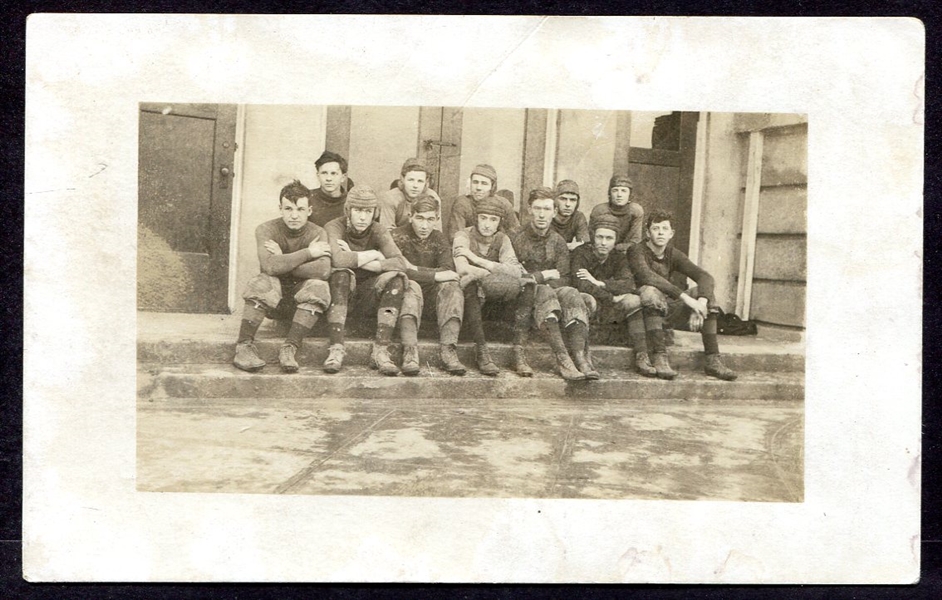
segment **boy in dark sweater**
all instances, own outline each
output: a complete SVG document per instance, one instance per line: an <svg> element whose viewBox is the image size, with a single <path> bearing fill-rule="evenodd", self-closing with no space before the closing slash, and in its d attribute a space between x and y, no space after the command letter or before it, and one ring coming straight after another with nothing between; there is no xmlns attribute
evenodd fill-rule
<svg viewBox="0 0 942 600"><path fill-rule="evenodd" d="M709 375L724 380L735 380L737 375L720 361L717 337L717 317L719 310L713 294L714 280L711 275L690 261L686 255L669 244L674 234L671 213L656 210L646 221L647 241L630 248L628 255L630 267L643 292L654 296L654 301L643 309L645 325L654 355L654 366L660 379L673 379L677 374L668 363L663 324L665 315L672 325L681 325L686 321L691 331L700 331L706 356L705 372ZM670 282L670 278L673 273L680 273L695 281L697 286L685 292Z"/></svg>
<svg viewBox="0 0 942 600"><path fill-rule="evenodd" d="M599 374L591 364L587 354L590 309L578 291L569 285L570 273L570 257L566 242L551 227L556 210L554 191L548 188L537 188L530 193L528 200L530 217L512 239L514 250L529 279L535 284L532 310L526 305L520 306L515 325L514 354L517 373L523 376L532 376L533 372L526 360L525 349L529 332L534 322L544 331L552 348L561 377L568 380L599 379ZM568 345L563 342L563 331Z"/></svg>
<svg viewBox="0 0 942 600"><path fill-rule="evenodd" d="M586 216L578 210L581 198L578 184L574 181L566 179L557 183L554 196L555 197L556 213L551 224L553 230L561 236L571 250L589 241L590 237Z"/></svg>
<svg viewBox="0 0 942 600"><path fill-rule="evenodd" d="M604 214L590 218L589 226L593 242L578 247L572 252L571 267L576 275L575 284L579 292L593 296L598 304L598 321L604 327L618 324L627 320L629 343L634 351L634 369L643 376L654 377L657 373L650 361L647 348L645 327L642 312L642 305L653 301L650 294L643 294L638 289L625 255L615 250L619 221L614 215Z"/></svg>
<svg viewBox="0 0 942 600"><path fill-rule="evenodd" d="M619 222L615 250L622 253L626 253L628 248L642 241L642 232L644 217L644 212L641 205L631 200L633 181L625 175L614 175L610 180L607 203L594 206L590 214L590 219L604 214L611 215L617 218Z"/></svg>
<svg viewBox="0 0 942 600"><path fill-rule="evenodd" d="M309 221L311 192L297 180L281 189L279 200L281 218L268 221L258 226L255 233L261 272L250 280L244 293L245 305L233 363L238 368L249 372L260 370L266 363L258 355L253 338L265 316L278 319L293 314L290 330L279 354L279 362L284 372L297 372L296 352L318 318L329 306L331 298L327 282L330 271L330 248L327 235L321 227Z"/></svg>
<svg viewBox="0 0 942 600"><path fill-rule="evenodd" d="M432 198L440 208L441 201L436 192L429 187L431 176L429 169L422 160L415 158L409 158L402 165L400 178L395 181L391 189L378 195L379 211L379 222L391 229L409 224L409 217L413 213L415 201L420 197L426 196ZM435 222L435 229L442 231L441 218Z"/></svg>
<svg viewBox="0 0 942 600"><path fill-rule="evenodd" d="M339 154L325 150L315 162L319 184L318 188L312 190L311 203L311 213L309 220L322 227L332 220L343 216L348 181L347 176L348 162Z"/></svg>
<svg viewBox="0 0 942 600"><path fill-rule="evenodd" d="M440 204L436 197L422 195L411 202L409 222L391 231L392 238L408 262L406 274L410 280L403 299L399 324L403 349L402 372L407 375L415 375L420 371L417 343L418 330L424 310L436 315L440 334L440 351L443 368L447 372L462 376L467 370L457 357L456 349L464 309L464 296L459 284L459 276L455 269L451 245L442 232L435 229L440 220Z"/></svg>
<svg viewBox="0 0 942 600"><path fill-rule="evenodd" d="M343 216L328 222L325 228L330 244L333 271L329 280L332 302L327 312L330 345L328 356L323 367L326 373L337 373L341 368L345 354L344 333L348 312L359 318L366 318L376 312L377 324L370 365L385 375L397 375L399 370L389 357L388 348L398 318L408 280L404 272L406 264L386 227L374 221L377 209L377 196L368 185L355 186L347 195Z"/></svg>

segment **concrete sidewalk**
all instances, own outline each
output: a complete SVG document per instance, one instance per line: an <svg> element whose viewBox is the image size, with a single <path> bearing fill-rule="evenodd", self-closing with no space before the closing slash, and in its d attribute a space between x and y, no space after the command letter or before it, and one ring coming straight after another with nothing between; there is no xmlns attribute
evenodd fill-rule
<svg viewBox="0 0 942 600"><path fill-rule="evenodd" d="M430 361L419 377L384 378L363 366L370 342L351 340L348 366L339 375L324 375L318 367L326 346L323 339L308 340L300 355L303 367L296 375L281 374L276 362L257 375L240 372L229 364L240 317L140 313L137 474L139 491L151 491L488 497L693 499L797 502L803 500L804 358L802 344L772 339L720 337L728 359L740 372L740 380L730 383L708 378L699 369L699 335L678 331L671 354L682 375L672 382L645 379L626 371L630 349L597 347L593 350L604 378L600 381L567 383L554 375L541 343L533 351L537 376L526 380L509 371L491 379L472 372L462 378L444 374ZM258 335L261 356L273 362L280 340L268 324ZM437 343L428 340L420 349L423 357L435 355ZM497 344L499 362L509 360L509 348Z"/></svg>

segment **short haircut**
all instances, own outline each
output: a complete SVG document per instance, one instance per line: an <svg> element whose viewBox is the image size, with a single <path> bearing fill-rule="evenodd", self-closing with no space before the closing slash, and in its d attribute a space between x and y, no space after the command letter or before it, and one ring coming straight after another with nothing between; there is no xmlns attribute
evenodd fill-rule
<svg viewBox="0 0 942 600"><path fill-rule="evenodd" d="M312 195L311 190L298 181L299 180L295 180L282 188L279 197L279 206L281 206L282 199L286 199L295 204L301 198L307 198L310 202Z"/></svg>
<svg viewBox="0 0 942 600"><path fill-rule="evenodd" d="M649 229L652 224L667 221L671 223L671 227L673 227L673 216L670 212L660 209L656 210L647 217L645 221L645 229Z"/></svg>
<svg viewBox="0 0 942 600"><path fill-rule="evenodd" d="M549 187L541 186L530 191L528 198L528 205L532 205L535 201L547 199L555 201L553 190Z"/></svg>
<svg viewBox="0 0 942 600"><path fill-rule="evenodd" d="M346 174L348 169L348 164L345 158L334 152L325 150L315 162L316 169L319 170L325 164L332 162L337 162L342 173Z"/></svg>

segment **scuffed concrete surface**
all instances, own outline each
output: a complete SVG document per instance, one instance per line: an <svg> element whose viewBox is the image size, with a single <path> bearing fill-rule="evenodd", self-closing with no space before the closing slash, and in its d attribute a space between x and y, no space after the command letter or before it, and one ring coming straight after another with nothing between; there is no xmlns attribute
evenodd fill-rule
<svg viewBox="0 0 942 600"><path fill-rule="evenodd" d="M463 497L513 497L777 501L794 502L803 500L803 404L799 402L726 403L717 406L681 401L620 401L587 406L578 402L502 399L423 403L418 399L397 400L207 399L174 398L152 403L143 398L138 404L138 490L147 491L288 493Z"/></svg>

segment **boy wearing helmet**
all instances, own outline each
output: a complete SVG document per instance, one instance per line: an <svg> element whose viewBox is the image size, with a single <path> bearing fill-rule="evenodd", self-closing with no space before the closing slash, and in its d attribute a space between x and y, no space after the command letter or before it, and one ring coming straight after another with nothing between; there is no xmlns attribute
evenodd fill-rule
<svg viewBox="0 0 942 600"><path fill-rule="evenodd" d="M376 222L377 200L375 192L368 185L359 185L350 190L346 197L344 215L327 223L325 227L330 243L333 272L329 280L332 301L327 313L329 340L329 354L323 366L325 373L337 373L341 368L345 354L344 333L348 313L364 319L376 313L377 324L370 365L385 375L397 375L400 371L390 358L388 348L400 312L404 291L409 282L404 273L406 263L386 227Z"/></svg>
<svg viewBox="0 0 942 600"><path fill-rule="evenodd" d="M610 179L608 194L608 202L594 207L590 214L590 219L604 214L616 217L619 222L615 250L622 253L626 253L628 248L642 241L642 232L644 217L644 211L640 204L631 200L633 181L625 175L616 175Z"/></svg>
<svg viewBox="0 0 942 600"><path fill-rule="evenodd" d="M578 184L574 181L569 179L558 182L554 192L556 212L551 224L553 230L561 236L571 250L589 241L589 233L587 220L584 214L578 210L581 198Z"/></svg>

